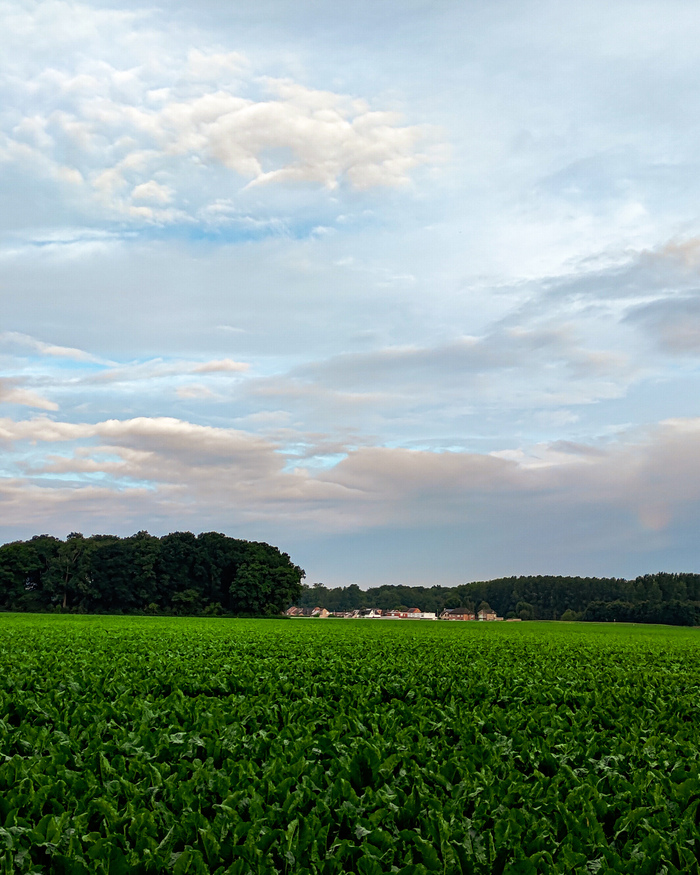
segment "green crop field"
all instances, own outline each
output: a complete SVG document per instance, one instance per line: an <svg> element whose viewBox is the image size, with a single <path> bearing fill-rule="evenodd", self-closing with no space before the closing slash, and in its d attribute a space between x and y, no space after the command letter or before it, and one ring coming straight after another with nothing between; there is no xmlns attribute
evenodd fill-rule
<svg viewBox="0 0 700 875"><path fill-rule="evenodd" d="M365 621L280 621L9 615L0 615L0 872L101 873L485 873L697 873L700 856L700 630L587 624L498 624Z"/></svg>

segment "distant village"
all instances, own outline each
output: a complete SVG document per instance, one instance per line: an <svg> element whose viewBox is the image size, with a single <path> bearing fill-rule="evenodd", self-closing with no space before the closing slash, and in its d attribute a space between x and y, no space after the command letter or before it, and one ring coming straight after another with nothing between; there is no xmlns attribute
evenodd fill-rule
<svg viewBox="0 0 700 875"><path fill-rule="evenodd" d="M295 618L318 618L322 619L331 618L393 620L436 620L461 621L504 621L503 617L499 616L492 610L471 611L464 608L445 609L438 615L434 612L423 612L416 608L401 610L364 609L359 610L331 612L322 607L308 608L293 606L286 611L287 616ZM518 622L521 618L507 619L506 622Z"/></svg>

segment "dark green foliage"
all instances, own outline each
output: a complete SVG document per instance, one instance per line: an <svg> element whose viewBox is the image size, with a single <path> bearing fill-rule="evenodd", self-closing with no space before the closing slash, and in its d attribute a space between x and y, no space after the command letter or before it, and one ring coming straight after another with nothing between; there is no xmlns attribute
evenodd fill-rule
<svg viewBox="0 0 700 875"><path fill-rule="evenodd" d="M700 603L682 602L674 599L666 602L651 602L647 601L635 603L618 600L613 602L596 601L589 603L581 619L598 622L623 622L656 623L686 626L700 625Z"/></svg>
<svg viewBox="0 0 700 875"><path fill-rule="evenodd" d="M282 612L299 597L304 572L292 563L288 555L267 544L234 539L212 532L196 536L188 532L173 533L161 538L141 532L127 539L102 534L88 538L73 532L64 542L46 535L0 547L0 609L19 611L65 610L74 612L208 614L276 615Z"/></svg>
<svg viewBox="0 0 700 875"><path fill-rule="evenodd" d="M320 584L304 588L298 604L304 607L322 606L332 611L344 611L360 608L394 609L400 604L438 613L445 608L462 606L472 609L485 601L502 617L518 617L524 620L548 620L576 616L580 619L603 621L624 621L681 625L700 625L700 574L675 574L659 573L630 580L611 578L590 578L551 576L510 577L452 587L382 586L362 592L355 584L345 588L329 589ZM621 608L618 603L626 604L628 608Z"/></svg>
<svg viewBox="0 0 700 875"><path fill-rule="evenodd" d="M693 630L589 625L308 622L6 615L0 618L0 871L11 873L182 873L232 875L289 873L383 875L561 873L698 873L700 805L700 640Z"/></svg>

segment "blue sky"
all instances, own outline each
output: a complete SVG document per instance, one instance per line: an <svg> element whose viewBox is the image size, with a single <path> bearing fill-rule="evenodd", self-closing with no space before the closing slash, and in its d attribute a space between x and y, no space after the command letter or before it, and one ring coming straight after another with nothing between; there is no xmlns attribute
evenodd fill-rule
<svg viewBox="0 0 700 875"><path fill-rule="evenodd" d="M0 69L0 537L6 541L39 533L219 530L233 536L275 542L306 568L309 582L450 584L507 574L548 573L629 576L656 570L698 570L700 295L699 141L700 13L694 2L381 2L213 3L80 2L0 2Z"/></svg>

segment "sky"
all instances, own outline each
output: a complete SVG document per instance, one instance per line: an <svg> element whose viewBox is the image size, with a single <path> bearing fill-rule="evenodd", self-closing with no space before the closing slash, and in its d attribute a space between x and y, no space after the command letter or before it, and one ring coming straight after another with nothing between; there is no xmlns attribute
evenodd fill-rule
<svg viewBox="0 0 700 875"><path fill-rule="evenodd" d="M39 534L212 531L277 545L306 570L308 583L449 585L507 575L560 574L631 577L653 571L700 571L700 11L694 0L498 0L357 0L350 5L321 0L242 2L0 0L0 542Z"/></svg>

